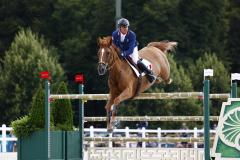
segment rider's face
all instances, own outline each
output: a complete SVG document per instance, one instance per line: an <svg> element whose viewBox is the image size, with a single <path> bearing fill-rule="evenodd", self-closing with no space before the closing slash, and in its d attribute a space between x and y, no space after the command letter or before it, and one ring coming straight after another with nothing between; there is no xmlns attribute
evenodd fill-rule
<svg viewBox="0 0 240 160"><path fill-rule="evenodd" d="M128 30L128 27L126 26L120 26L120 32L123 34L127 34Z"/></svg>

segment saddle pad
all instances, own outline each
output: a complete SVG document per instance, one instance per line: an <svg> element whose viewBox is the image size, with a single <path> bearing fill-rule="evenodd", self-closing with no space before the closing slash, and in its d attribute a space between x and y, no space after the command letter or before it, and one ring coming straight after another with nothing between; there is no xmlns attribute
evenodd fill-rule
<svg viewBox="0 0 240 160"><path fill-rule="evenodd" d="M152 70L152 66L150 62L148 60L144 59L140 60L146 65L148 69ZM140 75L139 71L127 60L128 63L133 70L137 77L139 77ZM145 72L142 72L141 75L142 76L146 75L145 74Z"/></svg>

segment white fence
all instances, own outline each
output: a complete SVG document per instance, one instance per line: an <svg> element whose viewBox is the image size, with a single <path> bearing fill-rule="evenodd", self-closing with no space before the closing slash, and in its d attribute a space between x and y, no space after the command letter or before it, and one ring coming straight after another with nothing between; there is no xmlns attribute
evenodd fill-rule
<svg viewBox="0 0 240 160"><path fill-rule="evenodd" d="M116 129L113 131L115 132L108 135L107 133L107 129L103 128L94 128L92 125L90 128L86 128L84 129L85 137L89 137L91 138L109 136L110 138L115 137L124 137L126 138L137 137L141 136L142 138L151 137L155 137L159 139L160 139L166 136L170 136L175 137L178 135L178 137L181 137L181 135L186 134L189 138L191 137L196 139L199 138L203 138L204 130L202 129L198 129L195 127L194 129L180 130L163 130L160 128L159 128L155 130L142 128L143 129L130 129L127 127L124 129ZM90 147L94 147L96 142L92 141L90 141ZM113 147L113 143L112 141L108 141L108 147ZM128 148L132 146L131 145L130 142L126 142L125 148L126 147ZM157 143L157 146L155 147L160 147L165 146L161 143ZM146 148L146 142L142 142L142 148ZM198 142L194 142L194 148L198 148ZM215 130L210 130L211 135L215 135Z"/></svg>
<svg viewBox="0 0 240 160"><path fill-rule="evenodd" d="M12 141L17 141L17 138L12 135L11 132L12 128L10 127L6 127L6 126L4 123L1 128L0 126L0 152L7 152L7 142Z"/></svg>
<svg viewBox="0 0 240 160"><path fill-rule="evenodd" d="M197 138L203 137L203 133L204 133L203 129L199 129L195 127L194 129L180 130L163 130L160 128L154 130L152 129L144 129L146 128L138 129L130 129L127 127L123 129L115 129L113 133L109 134L107 133L107 129L103 128L95 128L92 126L89 128L85 128L84 131L85 137L89 137L91 138L109 136L110 138L113 137L123 137L128 138L135 137L139 137L139 136L143 138L150 137L156 137L160 139L165 136L172 135L172 137L176 137L176 135L182 136L181 135L186 133L188 137ZM12 129L11 127L7 127L3 124L0 128L0 152L6 152L7 150L7 142L12 141L17 141L17 137L9 137L10 133ZM130 142L126 142L125 147L130 148L134 144ZM94 147L96 143L97 142L91 141L90 142L90 147ZM147 146L146 142L142 142L141 148L146 148ZM113 143L112 141L108 141L108 147L113 147ZM163 143L157 143L156 147L160 147L164 146ZM198 148L198 142L194 142L194 148ZM215 130L210 130L210 134L215 134Z"/></svg>

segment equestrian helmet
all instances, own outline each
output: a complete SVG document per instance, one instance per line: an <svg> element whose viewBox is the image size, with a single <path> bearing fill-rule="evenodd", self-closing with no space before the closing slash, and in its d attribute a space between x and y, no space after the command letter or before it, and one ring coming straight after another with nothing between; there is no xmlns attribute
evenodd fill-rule
<svg viewBox="0 0 240 160"><path fill-rule="evenodd" d="M123 18L122 18L118 20L118 27L120 28L122 26L126 27L130 26L129 21L127 19Z"/></svg>

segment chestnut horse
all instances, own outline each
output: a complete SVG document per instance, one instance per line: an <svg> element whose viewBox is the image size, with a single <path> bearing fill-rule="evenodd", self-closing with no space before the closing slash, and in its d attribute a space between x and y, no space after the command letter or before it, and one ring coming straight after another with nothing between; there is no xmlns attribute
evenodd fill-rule
<svg viewBox="0 0 240 160"><path fill-rule="evenodd" d="M139 56L144 59L148 60L152 65L152 69L154 73L158 78L155 82L151 83L147 80L146 76L142 76L140 84L138 78L131 68L126 60L120 57L120 52L118 48L112 43L112 36L107 36L109 37L98 38L99 49L98 54L98 60L99 58L98 67L98 71L99 75L104 75L108 69L109 73L108 84L110 90L109 93L109 99L105 107L107 114L107 128L109 132L112 132L114 126L116 122L115 120L116 110L116 106L121 102L128 99L132 98L138 93L144 92L146 90L156 82L160 82L163 81L169 84L171 83L170 74L170 68L168 60L166 56L166 52L173 50L177 44L177 42L167 42L169 41L153 42L149 43L148 45L139 51Z"/></svg>

